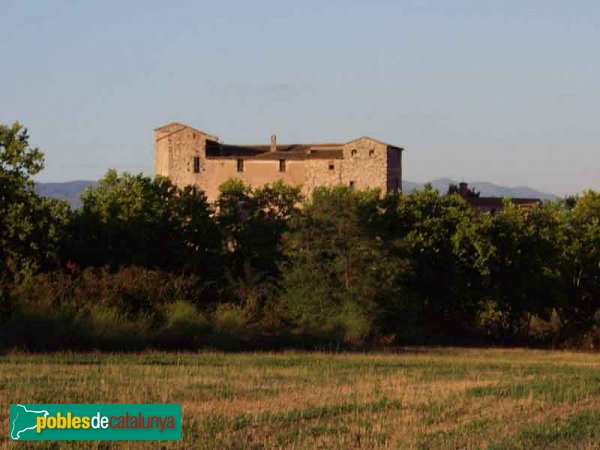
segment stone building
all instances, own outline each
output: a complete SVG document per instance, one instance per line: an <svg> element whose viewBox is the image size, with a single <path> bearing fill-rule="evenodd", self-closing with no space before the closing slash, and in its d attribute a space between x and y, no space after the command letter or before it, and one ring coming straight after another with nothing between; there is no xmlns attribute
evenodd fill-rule
<svg viewBox="0 0 600 450"><path fill-rule="evenodd" d="M485 212L494 214L504 208L504 199L500 197L481 197L478 192L476 195L472 195L466 182L460 182L459 187L458 194L462 196L467 202L471 206L481 212ZM537 198L509 198L509 201L520 208L529 210L542 204L542 200Z"/></svg>
<svg viewBox="0 0 600 450"><path fill-rule="evenodd" d="M402 188L402 148L385 143L369 137L361 137L345 143L333 143L278 145L275 136L271 137L270 145L230 145L219 142L218 137L179 123L171 123L154 130L155 156L154 164L155 174L169 177L178 186L194 185L205 192L210 202L217 198L219 186L229 179L235 178L256 187L279 180L291 185L300 186L304 195L309 195L318 186L330 187L341 184L358 189L379 188L383 193Z"/></svg>

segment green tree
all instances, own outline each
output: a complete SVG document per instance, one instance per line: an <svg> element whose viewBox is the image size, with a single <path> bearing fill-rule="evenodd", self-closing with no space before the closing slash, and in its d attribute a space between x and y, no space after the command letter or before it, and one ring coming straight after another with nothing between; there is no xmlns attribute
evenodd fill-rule
<svg viewBox="0 0 600 450"><path fill-rule="evenodd" d="M563 289L560 302L557 308L563 327L559 340L584 336L592 327L594 323L594 316L600 309L600 193L589 189L576 199L568 217L565 245L563 246L564 256L561 267L562 283Z"/></svg>
<svg viewBox="0 0 600 450"><path fill-rule="evenodd" d="M490 283L490 297L493 303L492 307L497 313L495 326L501 338L505 341L527 336L532 317L536 316L548 318L558 297L558 283L565 241L565 219L563 206L559 204L547 204L528 210L519 207L507 200L503 208L493 216L489 233L492 252L488 260Z"/></svg>
<svg viewBox="0 0 600 450"><path fill-rule="evenodd" d="M231 179L220 186L220 194L216 204L218 212L217 221L223 235L224 251L226 258L225 271L226 281L222 295L243 306L251 322L263 321L265 310L280 309L278 305L278 294L280 274L279 267L282 260L281 242L290 220L298 211L298 206L301 198L299 188L287 185L280 181L254 189L239 180Z"/></svg>
<svg viewBox="0 0 600 450"><path fill-rule="evenodd" d="M391 218L393 232L401 239L405 240L414 275L408 282L408 286L415 292L419 303L419 322L426 335L436 339L440 338L458 340L468 337L478 314L484 281L477 263L489 250L481 238L480 228L483 224L479 215L459 195L442 196L428 184L423 191L418 191L398 198L396 209L390 208L388 214Z"/></svg>
<svg viewBox="0 0 600 450"><path fill-rule="evenodd" d="M385 241L374 225L378 223L380 200L378 191L359 192L343 186L330 189L320 188L315 190L309 203L305 204L301 214L293 219L291 229L284 239L286 261L283 272L284 294L291 319L299 326L315 330L334 330L337 326L348 341L359 342L371 335L390 332L390 317L403 309L399 278L404 275L406 264L400 256L399 247L392 242Z"/></svg>
<svg viewBox="0 0 600 450"><path fill-rule="evenodd" d="M238 275L248 270L248 267L267 276L278 276L278 265L281 259L280 245L282 235L287 228L289 219L297 212L297 207L300 201L300 192L298 188L286 185L281 181L266 185L260 188L254 189L238 180L229 180L220 187L220 194L216 204L218 209L217 220L224 235L224 242L228 256L228 266L234 275Z"/></svg>
<svg viewBox="0 0 600 450"><path fill-rule="evenodd" d="M218 260L220 252L220 236L204 193L192 187L179 189L166 178L159 177L152 179L141 174L135 175L124 173L120 175L111 169L95 188L89 188L82 196L82 207L76 213L72 228L73 240L71 251L74 260L81 265L108 265L114 268L126 265L135 265L185 271L200 272L205 275L218 270Z"/></svg>
<svg viewBox="0 0 600 450"><path fill-rule="evenodd" d="M0 125L0 301L5 312L8 307L8 291L12 283L21 277L59 265L61 245L64 241L65 226L69 218L69 208L65 202L41 198L34 192L34 184L31 177L43 169L43 154L36 148L30 148L28 132L18 122L10 126Z"/></svg>

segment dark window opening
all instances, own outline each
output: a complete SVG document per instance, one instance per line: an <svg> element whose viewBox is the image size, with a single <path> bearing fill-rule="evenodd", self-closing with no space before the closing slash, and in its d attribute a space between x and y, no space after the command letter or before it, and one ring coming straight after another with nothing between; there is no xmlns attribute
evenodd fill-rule
<svg viewBox="0 0 600 450"><path fill-rule="evenodd" d="M221 147L219 143L214 141L208 140L206 140L205 149L206 147L206 155L209 156L220 156L221 154Z"/></svg>
<svg viewBox="0 0 600 450"><path fill-rule="evenodd" d="M369 152L369 156L373 156L374 154L374 149L370 149Z"/></svg>
<svg viewBox="0 0 600 450"><path fill-rule="evenodd" d="M335 167L333 162L329 162L328 169L330 170L334 170Z"/></svg>
<svg viewBox="0 0 600 450"><path fill-rule="evenodd" d="M354 156L357 154L357 150L356 149L352 149L351 151L351 155Z"/></svg>
<svg viewBox="0 0 600 450"><path fill-rule="evenodd" d="M244 160L242 159L238 159L237 162L237 171L239 172L243 172L244 170Z"/></svg>
<svg viewBox="0 0 600 450"><path fill-rule="evenodd" d="M349 187L352 189L356 188L355 187L355 181L350 181L349 183Z"/></svg>
<svg viewBox="0 0 600 450"><path fill-rule="evenodd" d="M282 159L280 160L279 161L279 172L285 172L286 170L286 160Z"/></svg>
<svg viewBox="0 0 600 450"><path fill-rule="evenodd" d="M199 156L195 156L193 160L193 169L194 173L200 173L200 158Z"/></svg>

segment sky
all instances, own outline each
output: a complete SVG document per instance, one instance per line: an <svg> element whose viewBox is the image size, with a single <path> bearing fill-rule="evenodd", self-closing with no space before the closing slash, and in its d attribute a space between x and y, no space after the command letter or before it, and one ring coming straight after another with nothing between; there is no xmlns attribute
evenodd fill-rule
<svg viewBox="0 0 600 450"><path fill-rule="evenodd" d="M172 121L183 122L232 143L266 144L275 132L279 143L345 142L365 134L404 148L403 179L416 182L445 177L468 181L487 181L509 186L525 185L564 196L590 188L600 191L600 3L596 0L426 0L178 1L44 1L0 0L0 123L20 122L29 129L30 143L45 152L46 166L37 181L98 180L109 168L153 174L153 129Z"/></svg>

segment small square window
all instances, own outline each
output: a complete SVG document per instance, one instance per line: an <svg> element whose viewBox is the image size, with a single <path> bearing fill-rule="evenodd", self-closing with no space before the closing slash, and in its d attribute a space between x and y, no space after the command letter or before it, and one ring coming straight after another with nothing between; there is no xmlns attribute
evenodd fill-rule
<svg viewBox="0 0 600 450"><path fill-rule="evenodd" d="M329 170L334 170L335 167L333 162L329 162L328 167Z"/></svg>
<svg viewBox="0 0 600 450"><path fill-rule="evenodd" d="M356 149L352 149L351 152L351 156L355 156L357 154L357 150Z"/></svg>
<svg viewBox="0 0 600 450"><path fill-rule="evenodd" d="M281 159L280 161L279 159L279 172L285 172L286 170L286 161L285 159Z"/></svg>
<svg viewBox="0 0 600 450"><path fill-rule="evenodd" d="M356 188L355 187L355 181L350 181L349 183L349 187L352 189Z"/></svg>
<svg viewBox="0 0 600 450"><path fill-rule="evenodd" d="M369 156L373 156L374 154L374 149L370 149L369 152Z"/></svg>
<svg viewBox="0 0 600 450"><path fill-rule="evenodd" d="M200 173L200 158L199 156L195 156L193 159L193 172L196 173Z"/></svg>
<svg viewBox="0 0 600 450"><path fill-rule="evenodd" d="M244 170L244 160L242 159L238 159L237 162L237 172L243 172Z"/></svg>

